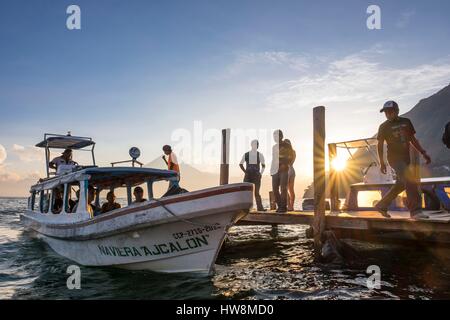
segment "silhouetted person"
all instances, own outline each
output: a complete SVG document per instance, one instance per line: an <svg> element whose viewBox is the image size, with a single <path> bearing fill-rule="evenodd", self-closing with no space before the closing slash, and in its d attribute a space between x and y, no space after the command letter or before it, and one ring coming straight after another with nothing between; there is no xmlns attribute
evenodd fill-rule
<svg viewBox="0 0 450 320"><path fill-rule="evenodd" d="M294 210L295 194L294 185L295 187L295 179L296 175L295 170L293 166L293 164L295 161L296 157L296 153L292 146L291 141L287 139L283 140L288 144L290 145L291 157L289 165L288 174L288 203L287 208L290 212Z"/></svg>
<svg viewBox="0 0 450 320"><path fill-rule="evenodd" d="M65 149L61 155L62 156L57 157L53 159L49 162L49 168L57 170L59 165L76 165L76 161L75 163L72 159L72 150L70 149Z"/></svg>
<svg viewBox="0 0 450 320"><path fill-rule="evenodd" d="M63 192L61 189L57 188L55 188L54 190L53 188L54 196L54 201L52 209L52 213L55 214L60 214L63 208Z"/></svg>
<svg viewBox="0 0 450 320"><path fill-rule="evenodd" d="M260 194L261 178L265 168L265 160L263 154L257 151L259 144L258 140L253 140L251 143L251 150L243 155L242 159L239 165L241 169L245 174L244 178L244 182L254 183L254 193L258 211L265 211L265 210L262 204L262 200ZM247 165L244 168L244 162Z"/></svg>
<svg viewBox="0 0 450 320"><path fill-rule="evenodd" d="M95 188L91 185L88 186L87 199L86 198L87 206L87 211L90 215L92 217L97 216L102 211L94 204L91 203L95 200L96 192ZM80 202L78 201L73 210L73 212L76 212L78 208L78 206Z"/></svg>
<svg viewBox="0 0 450 320"><path fill-rule="evenodd" d="M143 198L144 192L143 188L139 186L138 186L134 189L133 194L135 196L135 200L134 203L139 203L147 201L147 199Z"/></svg>
<svg viewBox="0 0 450 320"><path fill-rule="evenodd" d="M281 130L276 130L273 135L274 141L277 143L273 146L272 153L272 162L271 169L272 183L272 187L277 205L277 212L287 212L287 200L288 178L289 165L291 162L292 153L290 152L291 148L289 144L283 141L283 134Z"/></svg>
<svg viewBox="0 0 450 320"><path fill-rule="evenodd" d="M381 165L380 169L383 174L386 174L386 165L384 161L384 140L387 144L387 157L389 165L393 168L396 174L396 181L394 185L383 198L379 201L375 207L384 217L390 217L387 211L390 204L402 191L406 189L407 197L407 205L412 218L418 219L423 218L428 218L428 216L422 212L419 190L419 186L414 176L414 171L410 162L410 144L425 158L427 164L431 163L431 159L415 137L416 132L410 120L399 116L399 108L397 103L393 101L387 101L379 112L384 112L387 119L379 128L377 137L378 141L378 150L379 160Z"/></svg>
<svg viewBox="0 0 450 320"><path fill-rule="evenodd" d="M163 149L164 154L162 158L167 165L168 169L168 170L172 170L177 172L177 179L179 183L181 177L180 174L180 170L177 158L170 145L164 145L162 149ZM175 182L170 180L169 185L169 189L173 186L178 184ZM166 156L168 157L166 160Z"/></svg>
<svg viewBox="0 0 450 320"><path fill-rule="evenodd" d="M72 214L73 213L75 212L75 208L79 201L80 194L80 190L79 189L75 191L76 199L76 200L69 199L69 210Z"/></svg>
<svg viewBox="0 0 450 320"><path fill-rule="evenodd" d="M450 149L450 122L448 122L445 127L442 139L443 143Z"/></svg>
<svg viewBox="0 0 450 320"><path fill-rule="evenodd" d="M101 210L102 213L104 213L117 209L121 208L121 205L115 201L116 199L116 197L113 191L109 191L107 194L107 202L103 203Z"/></svg>

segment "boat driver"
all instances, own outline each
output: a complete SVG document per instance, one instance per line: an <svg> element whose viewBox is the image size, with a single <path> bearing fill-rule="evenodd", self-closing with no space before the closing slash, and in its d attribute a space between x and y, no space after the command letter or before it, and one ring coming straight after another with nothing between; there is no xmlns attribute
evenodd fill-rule
<svg viewBox="0 0 450 320"><path fill-rule="evenodd" d="M72 150L70 149L65 149L61 156L55 158L49 162L49 168L53 169L58 170L58 167L62 165L69 165L74 166L77 164L76 162L72 160Z"/></svg>

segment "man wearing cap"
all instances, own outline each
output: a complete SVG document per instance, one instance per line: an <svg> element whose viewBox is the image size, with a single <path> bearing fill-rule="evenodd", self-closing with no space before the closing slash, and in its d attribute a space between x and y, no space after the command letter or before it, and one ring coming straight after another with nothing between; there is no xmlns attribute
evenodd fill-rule
<svg viewBox="0 0 450 320"><path fill-rule="evenodd" d="M57 170L60 165L76 165L76 162L72 161L72 150L70 149L65 149L61 156L55 158L51 161L49 163L49 168Z"/></svg>
<svg viewBox="0 0 450 320"><path fill-rule="evenodd" d="M383 148L385 140L387 144L387 159L389 164L394 170L396 174L396 181L394 185L375 207L384 217L391 218L387 211L390 204L403 190L406 190L407 198L407 206L413 219L428 218L422 211L418 184L414 178L414 171L411 165L410 156L410 143L423 156L427 164L431 163L431 158L421 146L415 135L415 130L410 120L399 116L399 109L398 104L394 101L387 101L379 112L384 112L387 120L380 125L377 136L378 142L378 152L379 160L381 165L380 169L383 174L386 174L386 165L384 159Z"/></svg>
<svg viewBox="0 0 450 320"><path fill-rule="evenodd" d="M178 183L180 180L180 169L177 158L170 145L164 145L162 149L163 149L164 154L162 157L168 168L168 170L172 170L177 172L177 181L170 180L169 185L169 189L171 189L174 185L178 185ZM166 160L166 156L168 157Z"/></svg>

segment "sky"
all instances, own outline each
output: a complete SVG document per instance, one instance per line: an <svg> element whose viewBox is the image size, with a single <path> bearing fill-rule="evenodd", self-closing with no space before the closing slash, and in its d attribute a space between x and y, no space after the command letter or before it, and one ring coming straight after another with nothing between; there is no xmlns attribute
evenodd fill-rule
<svg viewBox="0 0 450 320"><path fill-rule="evenodd" d="M450 83L450 21L446 15L450 10L450 2L446 0L418 1L365 1L361 0L331 1L231 1L137 1L96 0L44 1L1 0L0 5L0 196L26 195L31 181L44 174L44 152L34 147L46 132L90 136L96 141L96 156L99 166L127 159L129 147L135 146L141 149L141 161L145 163L161 156L161 145L172 144L181 160L205 171L217 172L220 159L220 128L231 128L231 175L239 175L238 162L252 139L259 138L265 158L270 162L272 130L281 128L297 150L296 172L299 188L304 188L312 178L312 108L319 105L326 105L327 143L373 136L384 117L378 111L386 100L395 99L403 112L409 111L420 99L427 97ZM81 8L81 30L68 30L66 8L73 3ZM379 5L381 12L381 30L367 29L368 5Z"/></svg>

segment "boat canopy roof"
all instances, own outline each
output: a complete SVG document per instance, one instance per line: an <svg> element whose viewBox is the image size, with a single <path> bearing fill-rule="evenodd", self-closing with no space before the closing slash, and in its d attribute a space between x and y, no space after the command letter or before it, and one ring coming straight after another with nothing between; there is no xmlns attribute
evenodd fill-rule
<svg viewBox="0 0 450 320"><path fill-rule="evenodd" d="M336 143L335 144L337 148L355 149L358 148L364 148L378 144L378 140L375 138L365 138L367 139L362 139L347 141Z"/></svg>
<svg viewBox="0 0 450 320"><path fill-rule="evenodd" d="M152 181L167 180L173 178L177 178L177 172L170 170L165 170L150 168L121 167L103 168L92 167L94 168L86 168L74 172L56 176L51 178L40 181L39 183L31 187L31 191L38 191L51 189L64 184L84 180L89 180L89 184L101 189L122 187L130 185L131 187L139 185L147 181Z"/></svg>
<svg viewBox="0 0 450 320"><path fill-rule="evenodd" d="M38 147L45 148L68 149L81 149L95 144L92 138L86 137L80 137L68 135L46 134L44 136L44 140L35 145Z"/></svg>

